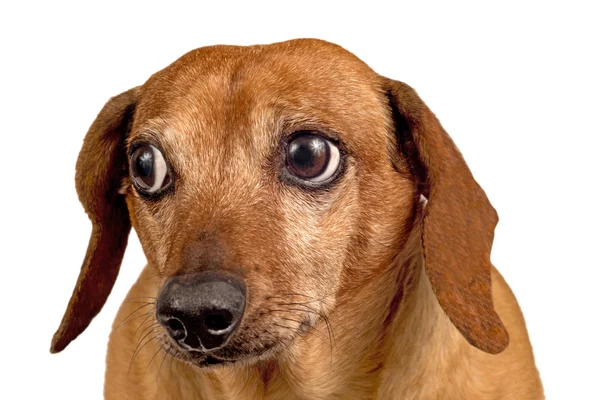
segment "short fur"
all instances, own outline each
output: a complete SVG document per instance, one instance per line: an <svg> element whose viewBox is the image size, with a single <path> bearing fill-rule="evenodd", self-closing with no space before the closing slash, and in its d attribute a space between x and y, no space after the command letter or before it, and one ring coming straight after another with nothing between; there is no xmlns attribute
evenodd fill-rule
<svg viewBox="0 0 600 400"><path fill-rule="evenodd" d="M489 261L497 215L457 149L434 115L408 85L379 76L355 56L336 45L316 40L296 40L269 45L244 47L218 46L196 49L154 75L145 84L110 99L90 128L78 159L76 183L80 199L92 221L93 231L82 271L60 327L53 338L51 351L60 352L85 329L106 301L117 275L131 225L136 231L149 262L116 317L108 348L105 396L111 399L541 399L543 391L522 315L510 288ZM230 362L212 367L178 349L155 320L155 299L167 277L211 269L229 270L244 277L248 295L244 317L231 342L213 356ZM323 132L337 140L344 155L342 175L326 189L307 190L290 181L282 173L282 142L294 132L307 129ZM133 144L141 139L160 145L172 169L174 184L170 192L157 199L142 199L129 179L127 157Z"/></svg>

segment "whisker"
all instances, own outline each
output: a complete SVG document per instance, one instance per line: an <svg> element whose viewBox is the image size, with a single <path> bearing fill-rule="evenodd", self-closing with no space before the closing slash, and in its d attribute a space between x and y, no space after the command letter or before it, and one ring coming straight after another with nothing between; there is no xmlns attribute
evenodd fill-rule
<svg viewBox="0 0 600 400"><path fill-rule="evenodd" d="M279 305L283 306L290 305L304 305L316 302L319 302L323 300L321 299L315 299L313 300L312 300L304 302L298 302L280 303L275 303L275 305Z"/></svg>
<svg viewBox="0 0 600 400"><path fill-rule="evenodd" d="M140 339L136 347L133 352L134 359L138 351L138 347L140 351L141 350L140 346L145 339L150 335L153 333L155 333L154 329L152 329L145 335Z"/></svg>
<svg viewBox="0 0 600 400"><path fill-rule="evenodd" d="M303 331L299 329L298 330L299 333L306 333L313 334L315 333L311 331L314 331L318 333L324 338L325 336L320 330L313 326L309 326L310 328L310 330ZM294 322L298 323L302 325L303 323L304 322L293 319L284 317L279 317L280 319Z"/></svg>
<svg viewBox="0 0 600 400"><path fill-rule="evenodd" d="M295 322L302 325L304 323L300 320L296 320L291 318L282 317L279 317L280 319L289 321L294 322Z"/></svg>
<svg viewBox="0 0 600 400"><path fill-rule="evenodd" d="M150 366L152 362L156 356L161 350L161 349L160 345L159 348L150 360L145 370L144 371L144 376Z"/></svg>
<svg viewBox="0 0 600 400"><path fill-rule="evenodd" d="M165 350L165 355L162 360L159 366L158 373L157 371L156 379L158 379L160 372L160 371L165 360L167 356L168 355L166 351ZM163 348L159 346L159 350Z"/></svg>
<svg viewBox="0 0 600 400"><path fill-rule="evenodd" d="M335 335L328 316L323 313L319 311L315 310L308 306L304 305L301 307L304 307L312 312L320 316L324 321L327 327L328 332L330 336L331 352L333 349L333 347L335 343Z"/></svg>
<svg viewBox="0 0 600 400"><path fill-rule="evenodd" d="M284 299L296 296L303 297L310 299L311 299L309 302L321 301L328 297L334 293L334 291L331 291L326 293L322 296L318 298L314 298L311 296L305 294L294 292L284 293L280 295L273 295L265 297L265 299L269 300L270 299Z"/></svg>
<svg viewBox="0 0 600 400"><path fill-rule="evenodd" d="M135 330L133 335L132 338L134 338L141 327L152 317L153 313L151 312L150 311L144 320L143 320L136 330ZM147 314L144 314L139 317L141 317ZM136 318L138 318L137 316Z"/></svg>
<svg viewBox="0 0 600 400"><path fill-rule="evenodd" d="M329 318L325 317L322 319L325 321L329 335L330 349L330 370L332 366L333 349L335 340L332 328L330 323Z"/></svg>
<svg viewBox="0 0 600 400"><path fill-rule="evenodd" d="M312 335L318 338L322 341L324 342L328 339L327 338L320 330L316 329L316 327L311 327L311 329L309 330L302 331L302 330L291 327L273 323L273 325L283 327L293 331L300 337L302 337L302 334L306 333L307 334ZM284 319L286 318L282 318L280 319Z"/></svg>
<svg viewBox="0 0 600 400"><path fill-rule="evenodd" d="M286 310L274 309L271 311L291 312L287 310L295 311L310 313L318 316L323 319L326 326L329 338L330 348L330 367L332 366L333 350L336 341L332 326L330 321L328 317L324 313L320 312L305 304L300 304L298 303L293 305L303 308L289 308ZM285 306L285 304L276 304L280 306ZM318 329L312 328L316 330Z"/></svg>
<svg viewBox="0 0 600 400"><path fill-rule="evenodd" d="M315 314L323 318L327 318L326 317L322 312L311 307L306 305L298 304L297 304L298 306L303 307L305 307L301 310L304 312L307 312Z"/></svg>
<svg viewBox="0 0 600 400"><path fill-rule="evenodd" d="M319 315L316 311L312 310L301 309L295 308L289 308L287 309L272 309L269 311L280 312L289 312L296 311L304 313L306 312Z"/></svg>
<svg viewBox="0 0 600 400"><path fill-rule="evenodd" d="M278 303L281 305L290 305L303 304L307 304L317 302L322 302L328 297L332 294L328 293L318 298L310 298L312 297L305 295L301 295L310 299L312 299L304 302L302 302ZM266 297L266 299L270 299L281 298L284 296L268 296L270 297ZM300 296L299 294L295 294L291 296Z"/></svg>
<svg viewBox="0 0 600 400"><path fill-rule="evenodd" d="M312 297L304 294L292 292L288 293L285 293L281 295L277 295L267 296L266 299L270 299L281 298L296 296L311 298Z"/></svg>
<svg viewBox="0 0 600 400"><path fill-rule="evenodd" d="M174 358L175 358L173 354L171 354L171 349L169 346L168 351L169 351L169 355L171 358L169 364L169 376L171 375L172 371L172 367Z"/></svg>
<svg viewBox="0 0 600 400"><path fill-rule="evenodd" d="M151 332L155 330L158 326L159 328L159 323L157 322L153 322L153 323L147 326L141 331L140 336L141 337L145 333L147 334L143 337L146 338L150 330L150 332ZM147 331L148 333L146 333ZM143 338L141 339L143 340Z"/></svg>
<svg viewBox="0 0 600 400"><path fill-rule="evenodd" d="M135 313L143 308L144 308L150 305L152 305L155 303L149 303L147 304L146 304L137 308L121 321L118 326L113 329L113 333L116 330L125 323L125 321L129 318Z"/></svg>
<svg viewBox="0 0 600 400"><path fill-rule="evenodd" d="M113 329L111 332L112 333L118 329L120 327L130 323L136 320L145 316L148 317L148 316L152 316L153 312L151 311L149 312L147 312L134 317L125 322L126 321L122 321L121 324Z"/></svg>
<svg viewBox="0 0 600 400"><path fill-rule="evenodd" d="M291 330L294 334L298 334L301 333L297 330L291 327L275 323L272 324L275 326L277 326L284 329ZM291 350L291 347L286 343L282 340L280 340L277 342L283 345L289 350ZM301 337L303 336L299 335L297 336L303 338Z"/></svg>
<svg viewBox="0 0 600 400"><path fill-rule="evenodd" d="M134 361L137 356L145 346L151 342L159 336L158 334L149 339L149 340L142 345L137 352L134 352L133 356L128 369L128 374L129 374Z"/></svg>

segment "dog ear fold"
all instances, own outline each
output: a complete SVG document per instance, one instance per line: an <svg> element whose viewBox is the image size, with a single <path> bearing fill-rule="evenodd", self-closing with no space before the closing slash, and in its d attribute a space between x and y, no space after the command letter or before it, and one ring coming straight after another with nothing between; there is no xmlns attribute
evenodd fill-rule
<svg viewBox="0 0 600 400"><path fill-rule="evenodd" d="M127 158L125 150L125 142L136 103L139 88L133 88L109 100L100 112L88 131L79 154L76 167L76 187L79 198L92 223L92 233L77 282L60 325L52 340L50 352L55 353L60 352L73 340L87 328L93 318L98 314L108 298L117 277L126 246L131 225L124 196L118 192L127 168Z"/></svg>
<svg viewBox="0 0 600 400"><path fill-rule="evenodd" d="M498 220L497 214L484 192L474 179L460 152L434 115L411 87L403 83L386 79L385 83L393 112L401 149L417 182L418 191L428 200L425 212L422 237L426 272L440 305L452 322L470 344L488 353L499 353L508 346L509 336L493 306L491 287L490 256L495 227Z"/></svg>

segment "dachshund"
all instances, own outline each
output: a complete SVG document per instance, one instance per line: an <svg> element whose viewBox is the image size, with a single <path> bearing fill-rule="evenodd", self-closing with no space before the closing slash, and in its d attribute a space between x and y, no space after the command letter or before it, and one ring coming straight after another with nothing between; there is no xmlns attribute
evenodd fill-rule
<svg viewBox="0 0 600 400"><path fill-rule="evenodd" d="M76 165L76 188L81 202L92 223L91 238L76 286L50 348L58 353L83 332L104 305L117 277L132 225L138 236L148 262L119 310L109 339L104 397L110 399L543 399L544 395L522 313L511 290L489 259L498 215L448 134L414 90L407 84L381 76L347 50L319 39L300 39L266 45L204 47L189 52L139 86L109 99L86 134Z"/></svg>

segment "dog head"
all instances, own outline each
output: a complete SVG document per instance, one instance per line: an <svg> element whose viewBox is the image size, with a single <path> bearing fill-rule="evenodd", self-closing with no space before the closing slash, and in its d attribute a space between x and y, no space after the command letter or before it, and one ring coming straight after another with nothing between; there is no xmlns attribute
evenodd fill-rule
<svg viewBox="0 0 600 400"><path fill-rule="evenodd" d="M59 328L52 341L51 352L61 351L88 326L105 302L116 279L131 225L135 228L148 261L161 282L157 290L156 317L163 327L161 343L181 358L200 366L217 362L256 359L289 343L335 310L342 292L348 294L393 264L414 225L420 197L428 199L421 233L426 271L441 307L470 344L492 354L505 349L509 336L493 308L491 292L490 254L497 217L485 194L473 178L459 151L433 114L408 85L379 76L356 57L338 46L317 40L298 40L265 46L240 47L218 46L194 50L150 78L145 84L114 97L105 105L87 133L77 164L76 184L80 199L94 226L78 282Z"/></svg>

